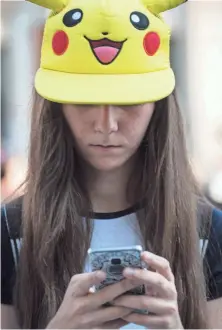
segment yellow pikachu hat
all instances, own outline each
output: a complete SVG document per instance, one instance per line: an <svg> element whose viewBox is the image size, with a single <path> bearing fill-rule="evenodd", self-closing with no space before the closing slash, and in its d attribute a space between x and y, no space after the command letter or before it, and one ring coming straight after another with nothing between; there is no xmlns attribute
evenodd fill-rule
<svg viewBox="0 0 222 330"><path fill-rule="evenodd" d="M38 93L46 99L60 103L85 104L136 104L148 102L154 102L170 95L175 87L175 77L170 65L170 30L159 14L179 5L187 0L31 0L29 1L52 10L46 22L44 33L41 56L41 66L36 75L35 86Z"/></svg>

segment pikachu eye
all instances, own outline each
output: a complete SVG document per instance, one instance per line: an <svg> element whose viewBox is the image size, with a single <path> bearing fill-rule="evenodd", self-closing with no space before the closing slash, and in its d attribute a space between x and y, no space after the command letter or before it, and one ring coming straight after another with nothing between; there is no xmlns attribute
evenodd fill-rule
<svg viewBox="0 0 222 330"><path fill-rule="evenodd" d="M136 11L133 11L130 16L130 20L132 24L136 29L141 30L145 30L149 25L149 21L146 15L140 12Z"/></svg>
<svg viewBox="0 0 222 330"><path fill-rule="evenodd" d="M68 27L71 27L75 26L80 23L83 17L83 13L81 9L75 9L71 10L64 15L63 20L64 25Z"/></svg>

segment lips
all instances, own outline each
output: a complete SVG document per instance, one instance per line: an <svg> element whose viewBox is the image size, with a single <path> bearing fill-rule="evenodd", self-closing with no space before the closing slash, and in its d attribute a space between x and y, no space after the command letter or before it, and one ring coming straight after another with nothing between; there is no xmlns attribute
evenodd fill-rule
<svg viewBox="0 0 222 330"><path fill-rule="evenodd" d="M111 146L97 145L90 145L90 146L94 151L98 152L107 153L105 154L120 152L122 148L120 147L122 146L113 146L109 145Z"/></svg>
<svg viewBox="0 0 222 330"><path fill-rule="evenodd" d="M93 53L97 59L100 63L106 65L111 63L116 59L120 52L124 43L127 40L125 40L121 42L113 41L109 39L106 38L98 40L92 40L88 38L85 37L88 41L93 52Z"/></svg>

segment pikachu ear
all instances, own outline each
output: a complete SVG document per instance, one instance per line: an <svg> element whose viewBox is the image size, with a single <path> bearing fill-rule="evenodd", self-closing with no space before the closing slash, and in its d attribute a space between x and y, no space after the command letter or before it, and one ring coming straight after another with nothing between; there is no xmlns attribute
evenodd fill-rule
<svg viewBox="0 0 222 330"><path fill-rule="evenodd" d="M51 10L57 12L59 12L67 5L68 1L69 0L27 0L35 4Z"/></svg>
<svg viewBox="0 0 222 330"><path fill-rule="evenodd" d="M163 12L174 8L178 6L187 1L188 0L141 0L144 5L153 13L155 14L159 14Z"/></svg>

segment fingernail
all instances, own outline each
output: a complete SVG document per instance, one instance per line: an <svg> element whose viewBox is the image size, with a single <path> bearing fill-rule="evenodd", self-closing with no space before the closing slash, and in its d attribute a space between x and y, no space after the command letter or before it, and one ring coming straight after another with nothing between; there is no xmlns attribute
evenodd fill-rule
<svg viewBox="0 0 222 330"><path fill-rule="evenodd" d="M91 287L89 290L89 294L94 293L95 293L95 287Z"/></svg>
<svg viewBox="0 0 222 330"><path fill-rule="evenodd" d="M124 274L127 276L133 276L135 274L135 270L132 268L127 268L124 270Z"/></svg>

